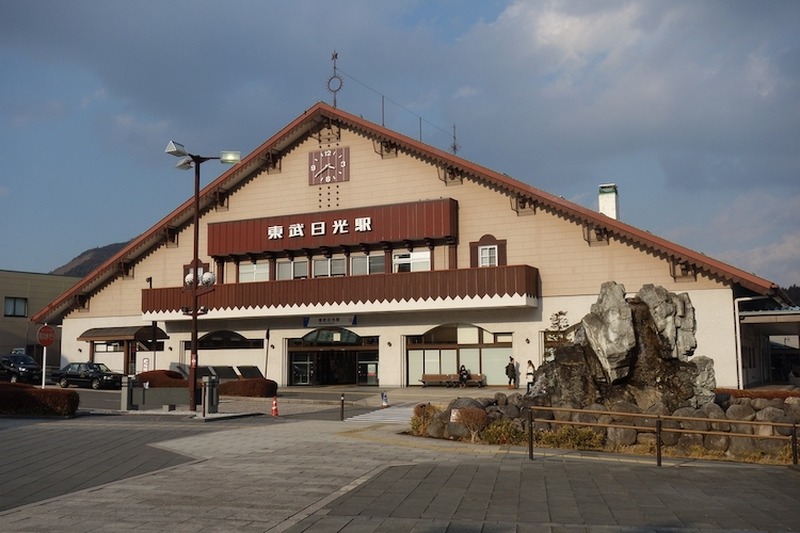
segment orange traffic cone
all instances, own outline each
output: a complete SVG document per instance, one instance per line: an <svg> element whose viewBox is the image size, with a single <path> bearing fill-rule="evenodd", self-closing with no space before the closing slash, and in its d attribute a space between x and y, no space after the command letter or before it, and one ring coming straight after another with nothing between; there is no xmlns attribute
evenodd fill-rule
<svg viewBox="0 0 800 533"><path fill-rule="evenodd" d="M279 416L278 411L277 396L273 398L272 406L272 410L271 412L272 416Z"/></svg>

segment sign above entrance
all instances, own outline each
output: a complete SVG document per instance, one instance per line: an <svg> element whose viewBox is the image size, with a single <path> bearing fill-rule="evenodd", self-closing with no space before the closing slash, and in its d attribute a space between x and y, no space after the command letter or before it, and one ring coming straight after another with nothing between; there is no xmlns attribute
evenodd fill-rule
<svg viewBox="0 0 800 533"><path fill-rule="evenodd" d="M215 257L243 256L290 250L308 250L379 243L402 243L449 239L456 242L458 235L458 203L453 198L440 199L398 204L309 213L302 213L248 220L241 220L208 224L208 254Z"/></svg>
<svg viewBox="0 0 800 533"><path fill-rule="evenodd" d="M304 327L314 327L337 326L351 326L356 325L357 321L356 315L336 315L332 316L304 317Z"/></svg>

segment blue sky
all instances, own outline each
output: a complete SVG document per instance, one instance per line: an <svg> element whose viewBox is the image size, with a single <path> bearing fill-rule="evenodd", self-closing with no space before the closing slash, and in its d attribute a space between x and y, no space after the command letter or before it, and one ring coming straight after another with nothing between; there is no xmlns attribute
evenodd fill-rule
<svg viewBox="0 0 800 533"><path fill-rule="evenodd" d="M338 107L379 123L382 118L381 94L386 126L417 138L422 118L422 140L446 150L455 124L461 156L596 210L597 185L615 181L620 191L621 220L786 286L800 283L800 13L800 1L614 1L375 1L141 0L134 2L99 0L0 2L0 224L1 269L48 273L89 248L125 241L147 230L192 193L191 173L174 170L175 160L163 152L171 138L204 155L231 148L249 152L317 101L333 101L325 83L332 72L331 53L336 50L344 84L337 97ZM202 167L205 184L225 169L210 162Z"/></svg>

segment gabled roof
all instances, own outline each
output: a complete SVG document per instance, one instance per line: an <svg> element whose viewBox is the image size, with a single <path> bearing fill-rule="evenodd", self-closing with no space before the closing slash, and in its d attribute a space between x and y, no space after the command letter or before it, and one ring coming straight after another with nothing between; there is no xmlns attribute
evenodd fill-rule
<svg viewBox="0 0 800 533"><path fill-rule="evenodd" d="M609 234L634 246L705 273L726 283L738 285L757 294L773 296L788 303L791 301L779 286L765 279L666 240L647 232L601 214L507 176L423 143L341 110L320 102L306 111L230 169L201 190L200 207L202 213L213 205L221 195L241 186L256 175L276 164L285 153L292 150L310 135L316 135L329 126L337 126L354 131L439 167L444 171L481 182L493 189L541 209L548 210L578 223L601 229ZM91 294L124 273L126 267L164 244L166 233L191 223L193 211L193 198L190 198L63 294L32 316L31 321L57 323L84 296Z"/></svg>

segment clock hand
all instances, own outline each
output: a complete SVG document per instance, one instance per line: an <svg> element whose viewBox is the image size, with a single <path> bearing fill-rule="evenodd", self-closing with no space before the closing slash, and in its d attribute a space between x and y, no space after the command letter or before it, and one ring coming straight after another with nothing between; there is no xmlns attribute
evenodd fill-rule
<svg viewBox="0 0 800 533"><path fill-rule="evenodd" d="M322 168L314 175L314 178L316 178L321 174L327 170L329 169L333 169L334 167L328 163Z"/></svg>

